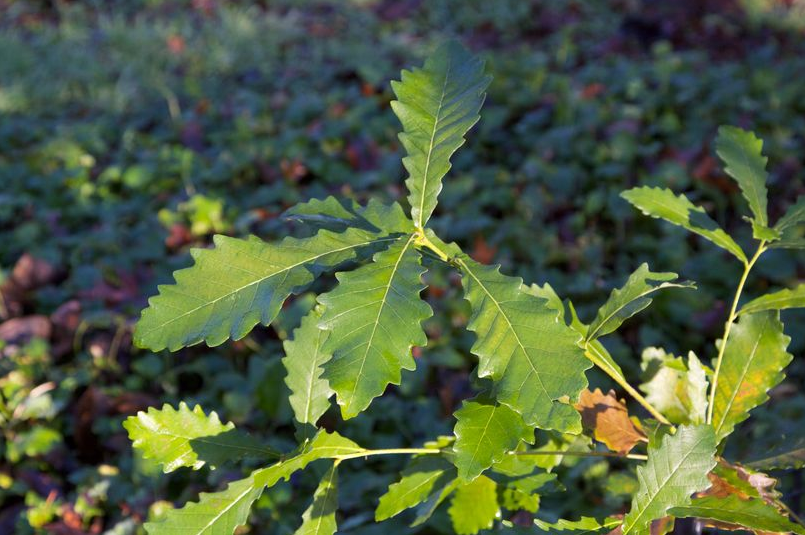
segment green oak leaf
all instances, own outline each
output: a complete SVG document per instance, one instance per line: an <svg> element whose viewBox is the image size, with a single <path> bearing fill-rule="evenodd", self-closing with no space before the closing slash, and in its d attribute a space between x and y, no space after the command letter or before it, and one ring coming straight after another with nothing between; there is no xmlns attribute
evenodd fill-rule
<svg viewBox="0 0 805 535"><path fill-rule="evenodd" d="M349 229L340 234L324 230L309 238L300 239L288 237L276 244L269 244L253 236L247 239L239 239L218 235L214 237L215 247L211 249L193 249L192 254L196 263L191 267L174 272L175 284L159 286L159 295L151 298L135 329L134 340L138 346L157 351L166 348L172 351L204 341L210 346L217 346L231 338L235 340L245 337L258 322L267 325L274 320L285 300L315 279L318 274L355 257L356 251L369 246L389 245L398 239L358 229Z"/></svg>
<svg viewBox="0 0 805 535"><path fill-rule="evenodd" d="M450 463L440 456L435 455L424 455L414 458L402 472L400 480L390 485L388 491L380 497L378 506L375 512L375 520L379 522L395 516L405 510L427 501L435 494L440 494L446 485L456 478L456 470Z"/></svg>
<svg viewBox="0 0 805 535"><path fill-rule="evenodd" d="M648 534L652 521L666 516L668 509L689 504L693 493L701 491L711 485L707 475L715 465L716 441L712 426L704 425L697 426L680 426L675 435L669 435L662 438L658 445L649 445L647 465L637 467L639 490L633 497L630 511L624 518L622 529L623 535L631 533Z"/></svg>
<svg viewBox="0 0 805 535"><path fill-rule="evenodd" d="M786 336L777 311L765 311L752 314L744 314L733 327L724 352L713 403L712 423L719 441L729 435L735 426L749 417L749 412L769 399L767 392L785 378L783 371L793 358L786 350L791 338Z"/></svg>
<svg viewBox="0 0 805 535"><path fill-rule="evenodd" d="M334 393L326 380L322 378L323 370L322 365L331 358L331 354L322 350L329 333L318 328L318 323L321 317L321 311L315 308L302 319L300 326L293 332L293 340L286 340L283 344L286 356L281 360L287 371L285 382L291 392L289 400L296 419L302 426L302 433L308 438L320 417L326 412L330 405L329 399Z"/></svg>
<svg viewBox="0 0 805 535"><path fill-rule="evenodd" d="M778 221L773 228L783 234L789 229L805 222L805 195L802 195L797 198L797 201L788 208L786 212Z"/></svg>
<svg viewBox="0 0 805 535"><path fill-rule="evenodd" d="M768 177L766 166L768 159L762 155L763 142L752 133L733 126L721 126L716 137L716 152L725 164L725 172L737 182L754 216L753 220L758 226L755 230L755 237L759 239L765 239L758 235L758 230L764 230L768 228L767 202L767 189L766 184Z"/></svg>
<svg viewBox="0 0 805 535"><path fill-rule="evenodd" d="M338 481L337 474L337 465L334 464L323 477L314 494L312 503L303 514L302 518L303 522L299 529L295 533L295 535L332 535L337 531L336 512L338 507L337 490Z"/></svg>
<svg viewBox="0 0 805 535"><path fill-rule="evenodd" d="M455 455L455 463L460 477L465 480L472 480L494 464L500 462L508 452L514 450L522 441L534 443L534 430L526 425L521 416L509 407L481 397L463 402L462 406L454 415L457 420L455 431L456 438L453 448Z"/></svg>
<svg viewBox="0 0 805 535"><path fill-rule="evenodd" d="M281 480L288 480L294 472L303 469L310 463L319 459L359 453L365 450L352 441L336 433L321 431L311 440L305 443L292 455L268 467L255 471L247 478L231 483L225 490L214 493L202 493L198 502L187 504L183 507L169 511L163 520L146 524L145 528L149 535L231 535L237 527L246 523L251 506L266 487L271 487Z"/></svg>
<svg viewBox="0 0 805 535"><path fill-rule="evenodd" d="M731 253L743 262L747 261L746 255L738 244L711 219L702 208L695 205L683 195L676 196L672 191L665 188L654 188L646 186L634 188L623 192L621 196L645 214L652 217L663 219L673 224L678 225L707 239Z"/></svg>
<svg viewBox="0 0 805 535"><path fill-rule="evenodd" d="M758 532L791 533L805 535L805 528L794 523L781 513L777 508L761 499L755 498L745 500L733 494L725 497L709 496L694 498L689 505L673 507L669 511L670 515L680 518L690 517L713 520Z"/></svg>
<svg viewBox="0 0 805 535"><path fill-rule="evenodd" d="M160 521L145 524L145 530L150 535L232 535L236 528L243 525L247 522L252 505L263 492L264 486L255 481L255 474L246 478L230 483L226 489L215 493L201 493L198 502L192 502L179 509L173 509Z"/></svg>
<svg viewBox="0 0 805 535"><path fill-rule="evenodd" d="M373 262L351 272L336 274L340 284L333 291L319 296L319 302L326 307L318 326L331 332L322 349L333 356L324 366L324 377L335 392L344 417L350 418L367 408L373 399L383 393L388 384L401 384L401 369L412 370L416 368L411 352L412 345L425 346L428 341L420 322L432 315L432 309L418 297L424 286L420 278L424 272L419 252L414 247L414 234L374 256Z"/></svg>
<svg viewBox="0 0 805 535"><path fill-rule="evenodd" d="M643 263L628 279L622 288L613 289L608 300L599 310L595 319L590 325L585 340L590 341L615 331L624 321L649 306L652 301L651 294L662 289L671 288L696 288L695 284L691 282L672 282L677 279L678 275L674 273L659 273L651 272L647 264Z"/></svg>
<svg viewBox="0 0 805 535"><path fill-rule="evenodd" d="M154 460L163 466L163 472L168 473L182 467L189 467L196 470L207 464L217 467L228 461L235 460L246 457L264 457L277 458L279 454L265 447L245 433L237 432L233 423L222 424L216 412L206 415L198 404L192 410L182 401L177 410L166 403L161 410L152 407L146 412L140 411L137 415L128 417L123 425L133 443L133 447L142 451L143 457Z"/></svg>
<svg viewBox="0 0 805 535"><path fill-rule="evenodd" d="M465 141L464 137L480 117L479 112L485 98L485 90L492 79L483 73L483 62L472 55L459 44L451 41L438 48L426 61L424 67L410 71L402 70L401 81L393 81L391 85L397 100L391 102L392 108L403 126L403 132L399 134L399 138L407 153L403 163L410 176L406 181L410 194L408 198L411 208L411 215L417 228L424 228L437 203L437 198L442 188L442 180L451 167L450 157Z"/></svg>
<svg viewBox="0 0 805 535"><path fill-rule="evenodd" d="M415 229L413 223L405 214L401 206L397 203L385 205L375 199L370 199L365 207L352 200L338 199L330 195L324 199L312 199L304 203L298 204L288 210L283 214L285 218L336 232L342 232L351 226L373 232L390 234L401 233L412 233Z"/></svg>
<svg viewBox="0 0 805 535"><path fill-rule="evenodd" d="M464 254L455 258L461 270L466 299L471 304L472 313L467 329L476 333L477 338L471 350L479 357L478 376L491 378L495 384L495 398L518 412L528 426L578 433L582 431L579 413L569 404L576 401L580 392L588 384L584 372L592 366L578 345L581 337L559 320L557 311L547 307L547 301L521 290L523 280L501 274L498 266L487 266L477 263Z"/></svg>
<svg viewBox="0 0 805 535"><path fill-rule="evenodd" d="M471 482L458 487L453 496L448 512L455 532L459 535L473 535L484 529L490 529L500 512L497 495L497 483L485 476L480 476Z"/></svg>
<svg viewBox="0 0 805 535"><path fill-rule="evenodd" d="M460 484L460 481L457 477L443 484L445 485L434 492L423 502L418 505L416 509L416 518L409 526L413 528L422 525L430 519L438 507L448 498L449 498Z"/></svg>
<svg viewBox="0 0 805 535"><path fill-rule="evenodd" d="M785 289L759 297L747 303L740 308L739 315L748 314L771 310L781 310L791 308L801 308L805 307L805 284L801 284L792 289Z"/></svg>
<svg viewBox="0 0 805 535"><path fill-rule="evenodd" d="M541 530L540 533L566 533L569 535L590 535L602 533L608 533L617 527L622 521L617 518L608 518L600 521L592 517L582 517L578 520L573 521L565 519L560 519L555 522L547 522L539 519L535 519L534 524Z"/></svg>

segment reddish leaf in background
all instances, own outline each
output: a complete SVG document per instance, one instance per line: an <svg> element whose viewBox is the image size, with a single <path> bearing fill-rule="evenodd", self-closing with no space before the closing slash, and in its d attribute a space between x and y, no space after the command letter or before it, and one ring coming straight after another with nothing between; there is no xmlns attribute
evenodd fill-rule
<svg viewBox="0 0 805 535"><path fill-rule="evenodd" d="M646 437L643 432L636 427L629 417L626 406L618 399L612 390L605 395L599 388L594 391L586 389L581 392L579 401L575 406L580 413L584 427L593 431L595 438L606 445L609 449L622 453L627 453L639 442L647 441Z"/></svg>
<svg viewBox="0 0 805 535"><path fill-rule="evenodd" d="M477 235L474 241L474 246L470 257L483 264L489 264L494 261L497 251L497 247L489 246L485 239L482 235Z"/></svg>

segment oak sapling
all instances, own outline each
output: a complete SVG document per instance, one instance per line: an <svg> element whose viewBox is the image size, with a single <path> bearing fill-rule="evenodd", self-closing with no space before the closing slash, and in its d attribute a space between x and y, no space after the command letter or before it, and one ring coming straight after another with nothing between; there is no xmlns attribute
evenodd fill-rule
<svg viewBox="0 0 805 535"><path fill-rule="evenodd" d="M553 468L572 456L603 457L636 464L637 487L626 515L547 522L538 518L529 533L574 530L590 533L649 533L652 523L663 518L695 518L704 523L758 531L805 533L805 527L790 519L778 497L758 488L711 484L750 479L754 469L723 459L720 446L784 378L783 370L792 359L779 315L780 309L805 306L805 285L765 295L739 306L746 279L765 251L778 247L804 249L805 200L799 199L774 226L767 215L766 161L759 138L734 126L720 128L715 149L747 200L756 248L750 255L697 205L665 188L637 187L622 196L641 211L696 233L733 255L744 267L711 369L692 353L680 360L655 347L643 353L661 373L636 388L600 340L651 304L656 291L695 291L695 284L641 264L620 289L614 290L589 324L579 319L571 302L560 298L549 285L531 285L471 259L458 245L442 241L429 226L452 157L478 119L490 80L481 61L453 41L438 48L422 67L406 72L391 85L396 98L390 105L400 121L409 210L372 200L365 206L331 197L296 205L286 215L314 229L310 236L267 243L254 236L244 239L216 235L213 249L193 250L194 266L175 272L175 283L161 286L136 326L135 343L142 348L173 351L202 342L210 346L245 337L257 324L270 325L287 299L305 289L324 272L336 272L336 284L322 295L285 344L284 366L300 443L292 452L278 453L198 407L150 409L128 419L125 424L135 447L170 471L247 458L265 460L266 466L145 526L149 534L230 534L248 521L249 510L264 490L319 459L331 462L300 521L299 534L334 534L338 525L338 466L380 455L408 455L412 460L378 501L375 520L381 522L409 510L412 526L423 525L443 503L456 533L473 534L485 529L518 530L507 520L519 509L537 513L540 493L549 492ZM390 385L400 385L403 371L416 368L411 347L428 345L422 322L434 313L421 296L428 262L442 262L459 273L471 314L466 328L473 332L480 392L457 408L454 434L417 446L370 450L335 432L317 428L334 397L344 419L358 417ZM586 372L596 365L648 414L630 414L619 393L588 389ZM776 451L773 458L757 460L764 469L800 467L795 456Z"/></svg>

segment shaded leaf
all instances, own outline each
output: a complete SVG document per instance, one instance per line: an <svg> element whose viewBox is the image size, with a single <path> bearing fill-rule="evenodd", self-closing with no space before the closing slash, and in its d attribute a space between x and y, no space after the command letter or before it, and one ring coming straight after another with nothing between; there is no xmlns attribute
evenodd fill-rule
<svg viewBox="0 0 805 535"><path fill-rule="evenodd" d="M731 253L743 262L747 261L745 254L738 244L713 221L702 208L695 205L684 195L677 196L670 190L663 188L654 188L646 186L636 188L623 192L621 196L642 211L645 215L666 220L671 223L678 225L707 239Z"/></svg>
<svg viewBox="0 0 805 535"><path fill-rule="evenodd" d="M799 469L805 467L805 438L801 437L793 441L787 442L780 446L759 456L755 457L747 464L753 468L766 470L779 469Z"/></svg>
<svg viewBox="0 0 805 535"><path fill-rule="evenodd" d="M200 468L206 463L217 467L225 462L249 456L254 457L278 457L278 453L262 446L248 435L238 432L232 423L223 424L215 412L206 415L198 404L192 411L184 402L180 402L178 411L166 403L161 410L152 407L146 412L140 411L137 415L128 417L123 424L127 431L134 447L141 450L144 457L155 461L163 465L163 472L168 473L182 467Z"/></svg>
<svg viewBox="0 0 805 535"><path fill-rule="evenodd" d="M689 505L673 507L669 512L674 516L679 518L692 517L717 521L714 527L738 529L742 528L764 532L805 534L803 527L794 523L772 506L759 499L743 500L736 495L731 495L726 497L707 496L693 499Z"/></svg>
<svg viewBox="0 0 805 535"><path fill-rule="evenodd" d="M624 321L649 306L652 300L649 295L662 289L675 287L680 288L695 288L695 284L690 282L674 283L678 276L674 273L655 273L650 271L648 264L644 263L630 276L622 288L613 290L608 300L599 310L595 319L590 325L585 340L592 340L615 331Z"/></svg>
<svg viewBox="0 0 805 535"><path fill-rule="evenodd" d="M600 521L592 517L582 517L578 520L573 521L560 518L557 522L547 522L539 519L535 519L534 524L540 529L542 533L567 533L570 535L589 535L601 533L607 533L621 524L622 520L617 518L608 518Z"/></svg>
<svg viewBox="0 0 805 535"><path fill-rule="evenodd" d="M430 307L418 297L424 286L420 278L425 270L421 267L420 256L414 247L414 235L373 256L373 262L349 273L337 273L339 284L333 291L319 296L319 301L326 307L318 326L331 332L322 350L334 356L324 366L324 377L335 392L344 417L350 418L367 408L373 399L382 394L388 384L401 384L401 369L412 370L416 367L411 352L412 345L425 346L428 341L420 322L432 315Z"/></svg>
<svg viewBox="0 0 805 535"><path fill-rule="evenodd" d="M303 522L299 529L295 533L295 535L332 535L337 531L336 513L338 507L337 490L338 481L337 474L337 467L335 463L322 478L314 494L312 503L303 514L302 518Z"/></svg>
<svg viewBox="0 0 805 535"><path fill-rule="evenodd" d="M407 509L418 505L430 499L434 494L438 495L449 482L455 479L456 473L455 468L447 461L438 455L425 455L413 459L402 472L402 476L399 481L390 485L388 491L380 498L378 506L375 512L375 520L379 522L392 517Z"/></svg>
<svg viewBox="0 0 805 535"><path fill-rule="evenodd" d="M286 356L281 360L287 371L285 382L291 392L289 401L297 421L304 426L303 432L308 433L330 406L329 399L333 392L326 380L322 378L323 369L322 365L331 358L330 354L321 349L329 333L318 328L318 323L321 316L320 310L314 309L302 319L300 326L293 332L293 340L286 340L283 344Z"/></svg>
<svg viewBox="0 0 805 535"><path fill-rule="evenodd" d="M733 327L724 352L722 363L714 398L712 423L719 440L729 435L737 424L747 419L751 410L768 400L767 392L785 378L783 370L794 357L786 351L790 338L783 333L783 326L777 311L768 311L743 315Z"/></svg>
<svg viewBox="0 0 805 535"><path fill-rule="evenodd" d="M398 136L408 155L402 161L409 174L406 184L410 192L409 199L412 218L417 227L422 228L430 217L437 203L437 197L442 188L441 180L451 168L450 157L465 141L464 136L480 118L479 111L485 98L485 90L492 78L483 75L483 62L474 57L459 44L451 41L438 48L426 61L424 67L410 71L402 70L401 81L393 81L391 85L397 100L391 102L392 109L402 123L403 132Z"/></svg>
<svg viewBox="0 0 805 535"><path fill-rule="evenodd" d="M791 308L801 308L805 307L805 284L800 284L796 288L790 289L786 289L759 297L747 303L741 307L739 314L748 314L771 310L779 310Z"/></svg>
<svg viewBox="0 0 805 535"><path fill-rule="evenodd" d="M452 499L448 513L451 519L454 530L459 535L473 535L484 529L491 528L500 511L497 498L497 484L486 476L480 476L471 482L458 487Z"/></svg>
<svg viewBox="0 0 805 535"><path fill-rule="evenodd" d="M432 493L428 499L417 506L415 520L411 523L410 527L416 527L422 525L430 519L436 510L447 498L451 496L460 483L460 479L454 478L437 491Z"/></svg>
<svg viewBox="0 0 805 535"><path fill-rule="evenodd" d="M464 254L456 258L463 273L462 280L465 290L465 297L470 303L473 312L467 327L478 336L471 351L479 357L478 377L490 377L495 383L495 398L520 413L527 425L562 431L579 432L581 428L579 415L572 406L559 400L575 401L579 393L587 384L585 372L591 365L577 344L581 337L558 320L558 313L547 306L547 301L522 291L522 279L501 275L498 266L486 266L476 263Z"/></svg>
<svg viewBox="0 0 805 535"><path fill-rule="evenodd" d="M340 199L330 196L323 199L313 199L296 205L285 212L286 218L337 232L342 232L350 227L360 228L371 232L383 232L388 234L403 233L411 233L415 230L413 224L397 202L386 206L372 197L364 208L354 201L346 199Z"/></svg>
<svg viewBox="0 0 805 535"><path fill-rule="evenodd" d="M751 132L732 126L720 126L716 140L716 152L725 164L725 172L736 180L754 216L754 220L761 228L768 227L767 204L767 191L766 184L768 176L766 170L767 158L762 155L763 142Z"/></svg>
<svg viewBox="0 0 805 535"><path fill-rule="evenodd" d="M581 392L576 408L581 414L582 422L585 428L592 430L596 439L606 445L610 450L622 453L628 453L638 442L647 442L646 436L635 425L630 418L625 404L616 397L615 392L611 390L605 395L599 388L592 391L586 389Z"/></svg>
<svg viewBox="0 0 805 535"><path fill-rule="evenodd" d="M455 455L455 464L462 479L472 480L494 464L500 462L508 452L513 450L523 441L533 444L534 438L533 429L527 426L520 415L509 407L484 398L477 398L473 400L464 401L461 408L454 414L457 420L455 431L456 439L453 448Z"/></svg>
<svg viewBox="0 0 805 535"><path fill-rule="evenodd" d="M219 345L229 338L236 340L242 338L258 323L268 325L276 316L286 298L314 280L319 273L354 257L358 249L372 245L389 244L397 238L382 237L357 228L338 234L323 230L312 237L303 239L287 238L276 244L269 244L253 236L247 239L239 239L218 235L214 237L215 249L193 249L194 266L175 272L175 284L159 286L159 295L149 298L149 307L144 310L135 330L134 338L136 345L156 351L167 348L172 351L204 341L211 346Z"/></svg>
<svg viewBox="0 0 805 535"><path fill-rule="evenodd" d="M797 201L788 208L786 212L778 221L774 227L774 229L782 233L791 228L801 223L805 222L805 195L802 195L797 198Z"/></svg>
<svg viewBox="0 0 805 535"><path fill-rule="evenodd" d="M639 491L633 498L630 511L624 518L622 531L624 535L631 533L648 533L652 521L666 516L668 509L689 504L691 495L706 488L710 483L707 475L715 465L716 440L712 427L705 425L697 426L680 426L675 435L664 436L657 446L650 444L647 464L637 468Z"/></svg>

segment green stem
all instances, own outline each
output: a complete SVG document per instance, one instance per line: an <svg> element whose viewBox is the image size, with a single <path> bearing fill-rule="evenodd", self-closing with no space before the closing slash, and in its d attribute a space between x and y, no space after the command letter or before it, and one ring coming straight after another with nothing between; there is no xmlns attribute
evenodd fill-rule
<svg viewBox="0 0 805 535"><path fill-rule="evenodd" d="M640 454L623 454L616 452L594 451L546 451L534 450L532 451L522 451L508 452L511 454L521 456L550 455L557 456L568 456L591 457L611 457L620 458L643 461L647 460L647 456Z"/></svg>
<svg viewBox="0 0 805 535"><path fill-rule="evenodd" d="M717 388L719 375L724 354L734 321L737 317L737 308L741 295L749 274L754 265L765 250L766 241L762 240L755 254L749 261L744 263L744 270L735 293L728 319L726 323L724 332L717 357L710 392L707 419L708 424L712 424L715 396Z"/></svg>
<svg viewBox="0 0 805 535"><path fill-rule="evenodd" d="M341 461L350 459L381 455L410 454L437 454L442 453L440 449L420 448L393 448L391 449L381 449L375 450L365 449L359 452L335 456L333 458Z"/></svg>
<svg viewBox="0 0 805 535"><path fill-rule="evenodd" d="M656 420L662 424L674 427L660 412L620 375L613 370L606 366L602 366L596 358L588 344L585 345L585 355L628 393L653 416Z"/></svg>
<svg viewBox="0 0 805 535"><path fill-rule="evenodd" d="M417 229L415 243L421 246L425 247L433 252L438 255L441 260L449 263L450 259L448 254L443 251L435 244L430 240L427 237L422 229Z"/></svg>

